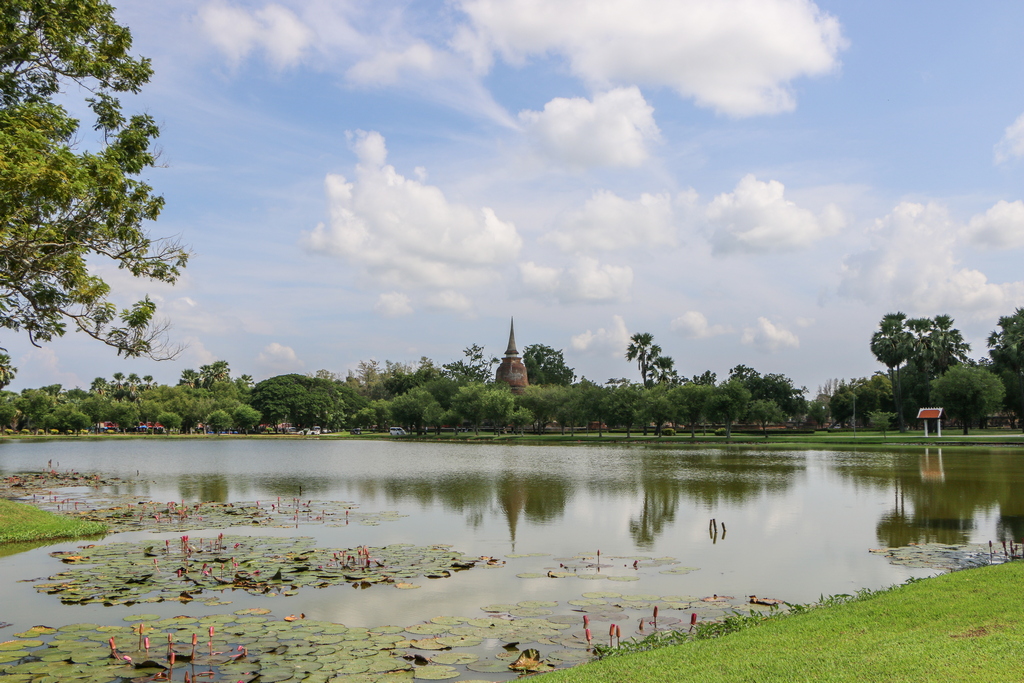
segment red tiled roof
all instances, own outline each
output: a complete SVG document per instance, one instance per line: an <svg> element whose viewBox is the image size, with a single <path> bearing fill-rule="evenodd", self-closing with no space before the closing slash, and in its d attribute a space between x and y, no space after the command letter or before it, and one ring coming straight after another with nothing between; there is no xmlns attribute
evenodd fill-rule
<svg viewBox="0 0 1024 683"><path fill-rule="evenodd" d="M920 408L917 418L920 419L935 419L943 417L944 411L942 408Z"/></svg>

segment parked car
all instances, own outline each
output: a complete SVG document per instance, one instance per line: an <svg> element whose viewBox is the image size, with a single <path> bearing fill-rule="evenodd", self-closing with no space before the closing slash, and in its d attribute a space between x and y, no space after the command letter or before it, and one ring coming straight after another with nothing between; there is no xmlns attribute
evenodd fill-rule
<svg viewBox="0 0 1024 683"><path fill-rule="evenodd" d="M390 427L390 436L406 436L407 432L401 427Z"/></svg>

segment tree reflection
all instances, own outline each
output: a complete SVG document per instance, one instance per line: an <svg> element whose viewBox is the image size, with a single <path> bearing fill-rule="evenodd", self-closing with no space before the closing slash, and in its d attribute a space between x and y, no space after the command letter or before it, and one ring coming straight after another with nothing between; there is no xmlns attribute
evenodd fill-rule
<svg viewBox="0 0 1024 683"><path fill-rule="evenodd" d="M630 520L630 534L638 548L648 550L652 548L656 540L675 520L680 502L683 498L696 503L710 511L723 504L740 506L765 493L778 494L791 487L796 473L805 468L805 458L798 454L775 454L758 451L720 451L703 453L677 452L647 454L641 461L640 481L643 492L643 500L639 514Z"/></svg>
<svg viewBox="0 0 1024 683"><path fill-rule="evenodd" d="M881 517L875 529L880 543L889 547L930 542L961 544L969 542L977 526L976 517L998 510L997 541L1024 538L1024 502L1021 498L1021 473L1018 460L1013 454L995 449L927 449L923 452L868 454L840 466L840 474L864 485L892 490L894 498L892 509Z"/></svg>

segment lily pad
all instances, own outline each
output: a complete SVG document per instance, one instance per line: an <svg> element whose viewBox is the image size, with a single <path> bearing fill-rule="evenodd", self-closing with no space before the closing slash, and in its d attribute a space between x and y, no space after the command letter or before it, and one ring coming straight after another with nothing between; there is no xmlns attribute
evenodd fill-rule
<svg viewBox="0 0 1024 683"><path fill-rule="evenodd" d="M456 678L460 677L460 673L455 667L439 665L427 665L427 666L416 668L413 672L415 679L430 680L442 680Z"/></svg>

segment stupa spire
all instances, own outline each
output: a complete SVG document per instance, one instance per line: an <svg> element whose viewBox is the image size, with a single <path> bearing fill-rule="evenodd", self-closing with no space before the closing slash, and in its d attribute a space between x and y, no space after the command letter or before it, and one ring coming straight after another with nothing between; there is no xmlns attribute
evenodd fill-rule
<svg viewBox="0 0 1024 683"><path fill-rule="evenodd" d="M510 323L510 334L509 339L508 346L505 353L506 357L518 356L519 354L516 346L514 332L514 317Z"/></svg>

